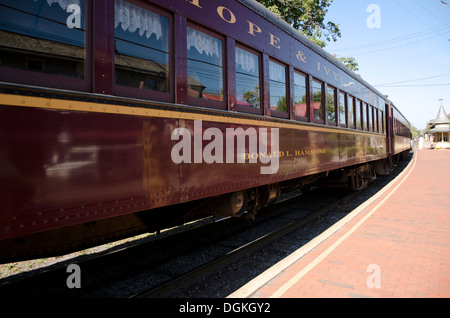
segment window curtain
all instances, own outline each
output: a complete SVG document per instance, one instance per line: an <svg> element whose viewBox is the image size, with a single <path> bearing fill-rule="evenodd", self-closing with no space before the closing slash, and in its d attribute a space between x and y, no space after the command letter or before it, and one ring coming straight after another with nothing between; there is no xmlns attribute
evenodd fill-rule
<svg viewBox="0 0 450 318"><path fill-rule="evenodd" d="M245 72L250 73L256 75L258 75L258 56L241 49L236 49L236 65L240 67Z"/></svg>
<svg viewBox="0 0 450 318"><path fill-rule="evenodd" d="M159 15L125 1L121 0L115 0L115 29L120 25L123 30L133 33L139 30L139 35L148 38L150 38L154 33L158 41L162 36L162 27L160 17ZM57 0L51 0L54 1L59 1ZM61 1L66 1L64 0L58 0Z"/></svg>
<svg viewBox="0 0 450 318"><path fill-rule="evenodd" d="M269 65L269 72L270 80L271 80L284 83L286 79L285 67L282 66L274 62L270 62Z"/></svg>
<svg viewBox="0 0 450 318"><path fill-rule="evenodd" d="M213 56L215 55L220 58L219 46L218 39L217 39L202 32L196 30L192 28L188 28L187 43L188 50L193 47L202 54L206 54L209 56Z"/></svg>

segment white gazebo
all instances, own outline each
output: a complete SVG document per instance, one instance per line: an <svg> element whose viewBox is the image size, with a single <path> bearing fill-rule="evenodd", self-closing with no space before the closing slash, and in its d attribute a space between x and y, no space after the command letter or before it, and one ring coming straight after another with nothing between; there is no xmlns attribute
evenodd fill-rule
<svg viewBox="0 0 450 318"><path fill-rule="evenodd" d="M432 124L431 129L427 133L434 135L434 143L435 141L434 149L450 149L449 134L450 136L450 120L447 115L443 106L441 104L436 120Z"/></svg>

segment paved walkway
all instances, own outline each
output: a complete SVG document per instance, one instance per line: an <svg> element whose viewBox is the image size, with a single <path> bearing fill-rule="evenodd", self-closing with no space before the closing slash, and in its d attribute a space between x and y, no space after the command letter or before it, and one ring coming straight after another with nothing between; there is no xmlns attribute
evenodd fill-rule
<svg viewBox="0 0 450 318"><path fill-rule="evenodd" d="M450 150L432 150L425 148L416 151L414 158L403 173L373 197L331 228L228 297L256 297L260 298L279 297L299 298L312 297L450 297Z"/></svg>

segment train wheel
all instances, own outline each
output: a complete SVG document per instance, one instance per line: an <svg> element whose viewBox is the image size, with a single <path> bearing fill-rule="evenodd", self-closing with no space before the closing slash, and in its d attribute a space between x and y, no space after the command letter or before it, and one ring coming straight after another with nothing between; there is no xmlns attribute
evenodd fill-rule
<svg viewBox="0 0 450 318"><path fill-rule="evenodd" d="M206 214L213 214L217 215L235 217L239 217L243 215L247 209L248 199L247 192L244 190L234 192L222 195L208 202L201 210L206 212Z"/></svg>
<svg viewBox="0 0 450 318"><path fill-rule="evenodd" d="M243 215L247 209L248 200L247 193L246 191L238 191L231 194L230 200L232 216L237 217L239 217Z"/></svg>

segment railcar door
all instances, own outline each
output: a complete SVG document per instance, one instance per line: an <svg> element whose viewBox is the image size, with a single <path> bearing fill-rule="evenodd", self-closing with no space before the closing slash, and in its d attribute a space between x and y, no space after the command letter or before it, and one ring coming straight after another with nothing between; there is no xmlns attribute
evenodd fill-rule
<svg viewBox="0 0 450 318"><path fill-rule="evenodd" d="M389 156L392 156L394 152L394 148L393 147L394 143L393 124L393 110L390 104L389 102L389 104L385 104L386 112L385 110L386 117L386 121L385 119L386 124L387 144L387 152Z"/></svg>

